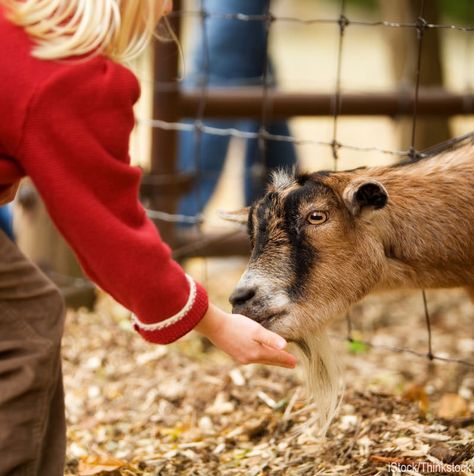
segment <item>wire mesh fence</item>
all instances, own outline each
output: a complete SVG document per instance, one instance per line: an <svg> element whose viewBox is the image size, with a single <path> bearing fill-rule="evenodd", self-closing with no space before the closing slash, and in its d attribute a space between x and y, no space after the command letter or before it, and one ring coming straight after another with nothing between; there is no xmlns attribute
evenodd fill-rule
<svg viewBox="0 0 474 476"><path fill-rule="evenodd" d="M171 23L190 17L198 19L200 24L200 46L203 52L202 70L195 84L195 115L186 121L180 120L179 110L170 115L141 120L142 124L161 131L184 132L192 133L194 137L194 179L198 182L203 179L202 165L203 161L201 144L204 134L215 136L257 140L260 160L262 161L269 142L303 145L310 144L330 148L333 161L333 170L339 170L340 154L346 150L365 152L369 151L392 156L396 158L418 158L430 155L434 151L426 152L416 149L417 122L419 117L420 80L425 34L431 30L455 30L467 36L470 46L474 41L474 27L448 23L433 23L426 16L425 0L418 1L418 13L412 21L404 22L390 20L364 21L352 18L347 12L346 0L339 1L339 14L333 18L302 18L294 16L278 16L272 12L270 1L266 1L262 13L252 14L237 12L225 13L206 10L205 2L200 0L196 9L180 10L181 2L177 2L177 9L171 14ZM403 29L407 35L416 35L416 67L413 87L410 91L412 101L403 113L411 115L411 141L407 148L396 150L340 142L338 123L344 111L345 94L341 86L341 78L348 30L352 28L376 28ZM337 52L334 90L331 96L329 114L332 118L332 130L330 140L298 139L290 135L272 134L267 127L274 111L275 93L269 53L269 36L276 22L297 24L304 28L310 25L335 25L338 29ZM207 107L215 91L211 79L212 58L209 53L209 40L208 23L210 19L244 22L261 22L264 27L264 56L262 60L262 74L258 79L260 112L258 116L259 129L251 131L236 127L217 127L207 123L208 114ZM423 358L457 364L473 370L474 362L438 354L432 343L432 324L425 290L421 292L426 326L426 347L424 351L395 346L379 345L354 337L351 314L347 314L347 332L345 336L332 336L350 342L359 342L370 347L378 347L394 352L405 353ZM161 210L148 208L148 215L158 222L193 224L199 231L206 220L202 214L188 215L175 212L171 209ZM183 89L182 81L177 80L178 75L176 69L166 78L154 82L155 94L175 94ZM474 114L473 78L469 74L465 81L466 88L459 96L463 107L457 113ZM200 242L198 237L194 243L184 245L174 253L177 258L185 256L188 249L195 249ZM212 239L224 241L233 235L232 231ZM298 116L298 105L293 110L287 113L287 117ZM169 140L177 141L176 135L169 136ZM175 97L175 106L179 107L179 98ZM232 110L228 109L228 115L232 118ZM196 200L200 202L200 197L196 195ZM245 89L240 92L245 96ZM227 113L221 113L222 118Z"/></svg>

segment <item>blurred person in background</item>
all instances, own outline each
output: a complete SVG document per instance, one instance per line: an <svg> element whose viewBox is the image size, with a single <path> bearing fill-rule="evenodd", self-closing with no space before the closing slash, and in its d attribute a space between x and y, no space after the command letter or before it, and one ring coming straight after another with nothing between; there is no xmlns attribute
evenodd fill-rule
<svg viewBox="0 0 474 476"><path fill-rule="evenodd" d="M238 14L264 16L269 12L269 0L202 0L203 10L211 16L205 18L205 27L197 32L193 42L194 48L190 61L190 73L185 81L185 87L241 88L246 86L263 87L264 67L268 68L267 83L272 87L276 86L272 65L267 63L267 30L266 20L261 18L244 20L225 16ZM204 133L198 139L195 132L180 132L179 149L179 165L181 172L192 171L197 175L192 190L179 202L179 213L189 216L194 216L200 214L213 194L223 169L230 142L230 136L221 136ZM245 205L251 204L263 195L269 173L272 169L279 168L291 169L297 162L295 147L289 142L266 140L262 151L257 139L247 139L245 148L243 188ZM219 128L237 128L246 132L258 132L262 124L255 120L230 119L228 120L205 120L204 125ZM264 125L270 134L286 136L291 136L286 121L278 120ZM193 225L181 225L185 228Z"/></svg>
<svg viewBox="0 0 474 476"><path fill-rule="evenodd" d="M10 239L14 240L13 227L13 219L11 205L5 205L0 207L0 228Z"/></svg>

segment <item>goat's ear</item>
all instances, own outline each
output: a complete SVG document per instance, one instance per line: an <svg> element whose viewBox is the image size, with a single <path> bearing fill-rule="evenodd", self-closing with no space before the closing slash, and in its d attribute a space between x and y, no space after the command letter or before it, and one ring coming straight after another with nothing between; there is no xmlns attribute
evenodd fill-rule
<svg viewBox="0 0 474 476"><path fill-rule="evenodd" d="M351 182L347 185L343 193L343 198L346 205L350 212L355 216L360 215L361 212L365 210L375 210L383 208L386 204L388 200L388 193L384 186L376 180L372 179L363 178Z"/></svg>
<svg viewBox="0 0 474 476"><path fill-rule="evenodd" d="M247 207L231 212L220 210L219 209L218 213L221 218L227 221L235 222L241 224L247 224L250 207Z"/></svg>

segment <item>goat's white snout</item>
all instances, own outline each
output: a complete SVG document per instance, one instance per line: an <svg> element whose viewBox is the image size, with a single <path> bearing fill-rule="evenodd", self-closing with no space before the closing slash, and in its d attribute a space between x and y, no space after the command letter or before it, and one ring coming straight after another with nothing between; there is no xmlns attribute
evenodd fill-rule
<svg viewBox="0 0 474 476"><path fill-rule="evenodd" d="M233 307L233 313L243 314L259 322L263 322L283 313L289 301L285 293L278 291L270 280L261 275L250 270L244 273L230 297L229 300Z"/></svg>

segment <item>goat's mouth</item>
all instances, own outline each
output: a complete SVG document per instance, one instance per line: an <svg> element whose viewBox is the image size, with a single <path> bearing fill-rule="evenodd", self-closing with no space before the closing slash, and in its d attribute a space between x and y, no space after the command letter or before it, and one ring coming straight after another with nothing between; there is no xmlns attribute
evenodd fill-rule
<svg viewBox="0 0 474 476"><path fill-rule="evenodd" d="M263 317L254 318L255 322L256 321L263 326L268 329L270 329L272 325L273 324L278 320L287 315L287 312L283 310L277 312L271 313Z"/></svg>

